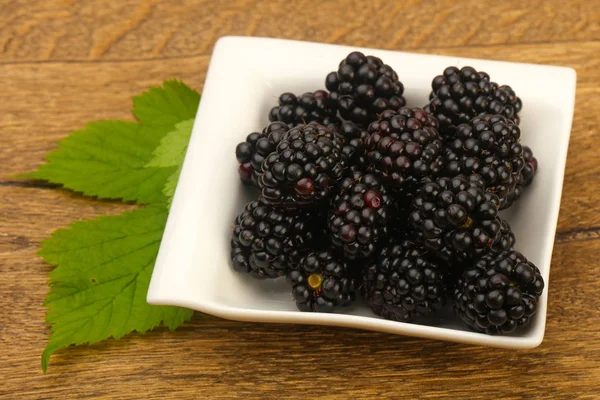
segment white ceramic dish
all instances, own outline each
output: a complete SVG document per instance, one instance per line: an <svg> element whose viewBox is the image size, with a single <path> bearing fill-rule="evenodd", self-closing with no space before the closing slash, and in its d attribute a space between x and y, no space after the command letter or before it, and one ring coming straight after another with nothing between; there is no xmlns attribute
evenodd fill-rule
<svg viewBox="0 0 600 400"><path fill-rule="evenodd" d="M340 314L304 313L297 311L285 280L259 281L234 273L229 260L229 245L232 222L245 204L256 196L239 182L233 148L250 132L267 125L268 110L276 103L279 94L288 91L299 93L323 88L326 74L336 69L339 63L350 51L357 50L380 57L396 70L405 87L405 94L409 106L423 106L427 102L431 80L448 66L471 66L489 73L494 81L511 85L523 100L522 123L522 142L532 148L540 166L536 179L520 201L505 214L517 237L517 248L539 267L547 284L558 214L575 97L576 72L569 68L417 54L263 38L226 37L219 40L213 53L190 143L153 274L147 298L150 304L183 306L228 319L247 321L331 325L358 328L428 338L508 348L531 348L540 344L544 336L548 289L544 291L538 311L529 329L507 336L491 336L470 332L453 317L450 308L423 324L399 323L378 318L363 304L359 303Z"/></svg>

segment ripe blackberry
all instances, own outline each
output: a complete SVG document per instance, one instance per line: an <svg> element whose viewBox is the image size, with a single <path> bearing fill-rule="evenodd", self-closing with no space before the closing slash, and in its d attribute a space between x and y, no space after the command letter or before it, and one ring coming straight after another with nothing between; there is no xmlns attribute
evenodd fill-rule
<svg viewBox="0 0 600 400"><path fill-rule="evenodd" d="M275 151L267 156L262 165L263 172L257 180L262 191L262 198L269 203L292 208L302 206L314 205L329 198L332 189L341 178L347 166L347 156L343 153L344 139L340 134L321 125L311 124L292 128L282 138Z"/></svg>
<svg viewBox="0 0 600 400"><path fill-rule="evenodd" d="M248 273L258 279L273 278L285 275L301 258L306 253L309 246L313 245L319 227L313 226L319 222L314 214L306 211L298 212L283 211L268 205L260 201L254 201L247 204L241 214L237 215L231 241L231 257L233 268L240 273Z"/></svg>
<svg viewBox="0 0 600 400"><path fill-rule="evenodd" d="M346 262L335 257L332 252L326 250L309 254L302 259L298 266L288 273L287 280L292 286L292 294L295 300L297 307L300 311L333 312L336 307L347 307L355 300L355 282Z"/></svg>
<svg viewBox="0 0 600 400"><path fill-rule="evenodd" d="M444 269L441 263L437 260L423 247L412 242L406 241L400 244L393 244L382 249L376 262L364 270L362 293L367 303L376 314L386 319L405 322L414 320L416 316L429 315L442 308L445 302L445 292Z"/></svg>
<svg viewBox="0 0 600 400"><path fill-rule="evenodd" d="M423 109L403 107L397 111L387 110L383 112L378 120L371 123L368 128L369 136L366 141L367 161L371 170L383 178L384 183L395 191L404 189L404 196L410 196L418 187L422 178L438 176L443 167L443 145L437 130L437 120Z"/></svg>
<svg viewBox="0 0 600 400"><path fill-rule="evenodd" d="M500 114L519 125L519 118L518 114L522 108L522 103L510 86L498 84L490 81L489 75L482 71L476 71L473 67L466 66L460 69L452 66L445 69L443 74L435 77L432 82L432 91L430 95L430 101L426 108L437 117L440 123L440 130L443 134L449 132L462 123L466 123L474 117L482 113Z"/></svg>
<svg viewBox="0 0 600 400"><path fill-rule="evenodd" d="M520 128L502 115L483 114L474 118L468 123L461 124L451 133L446 136L445 166L444 174L451 177L460 174L467 175L477 173L484 179L487 189L497 195L500 200L500 209L506 208L509 196L514 190L517 178L524 165L523 148L519 142L520 136Z"/></svg>
<svg viewBox="0 0 600 400"><path fill-rule="evenodd" d="M328 74L325 83L326 87L331 93L330 98L336 101L342 118L364 125L376 119L377 115L387 109L398 109L406 104L403 94L404 86L398 79L397 73L389 66L383 63L381 59L373 56L366 56L359 52L351 52L340 64L338 70Z"/></svg>
<svg viewBox="0 0 600 400"><path fill-rule="evenodd" d="M337 108L336 101L330 98L329 93L323 90L318 90L314 92L308 92L298 96L288 92L284 93L279 97L278 106L273 107L269 113L269 120L273 122L278 121L286 123L290 128L299 125L303 125L313 121L326 126L333 125L338 125L339 121L337 117Z"/></svg>
<svg viewBox="0 0 600 400"><path fill-rule="evenodd" d="M516 184L513 191L509 195L509 197L505 208L509 207L517 201L521 196L525 188L530 185L534 178L537 171L538 165L538 161L533 155L532 151L528 146L523 146L523 152L524 166L516 180Z"/></svg>
<svg viewBox="0 0 600 400"><path fill-rule="evenodd" d="M354 171L342 180L338 186L336 195L332 203L328 218L328 227L331 243L336 247L342 250L345 257L350 260L366 258L374 254L378 244L382 242L387 236L388 224L394 213L392 199L388 196L387 192L375 175L358 171Z"/></svg>
<svg viewBox="0 0 600 400"><path fill-rule="evenodd" d="M454 289L453 304L455 314L472 329L478 332L490 334L508 333L521 326L527 325L537 309L538 300L544 290L544 282L539 270L535 265L527 260L521 253L514 251L486 255L465 271Z"/></svg>
<svg viewBox="0 0 600 400"><path fill-rule="evenodd" d="M249 134L244 142L239 143L236 148L236 157L239 163L238 173L243 183L258 185L257 181L258 177L262 172L262 164L264 160L276 147L288 128L286 124L281 122L273 122L264 128L262 132L254 132Z"/></svg>
<svg viewBox="0 0 600 400"><path fill-rule="evenodd" d="M442 177L424 184L419 190L413 201L413 210L409 216L409 223L416 235L418 240L427 248L437 253L438 256L446 260L463 259L471 260L491 251L495 243L500 237L502 222L498 215L499 200L496 195L485 191L485 185L483 179L477 175L464 176L460 175L451 178Z"/></svg>

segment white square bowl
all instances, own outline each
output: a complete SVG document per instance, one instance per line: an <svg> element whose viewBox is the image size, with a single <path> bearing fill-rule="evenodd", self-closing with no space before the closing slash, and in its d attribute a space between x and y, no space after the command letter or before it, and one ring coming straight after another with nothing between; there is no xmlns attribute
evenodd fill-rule
<svg viewBox="0 0 600 400"><path fill-rule="evenodd" d="M517 236L516 248L538 266L547 284L560 203L563 178L575 98L576 72L569 68L407 53L265 38L226 37L219 40L214 50L189 146L153 273L147 298L149 304L182 306L224 318L246 321L331 325L358 328L412 336L508 348L531 348L540 344L544 336L548 291L546 287L537 312L529 328L507 336L492 336L471 332L452 316L450 306L435 317L418 324L394 322L378 318L361 302L339 314L304 313L297 311L287 284L284 280L260 281L235 273L231 267L229 255L232 223L245 204L258 196L239 182L234 147L250 132L262 129L268 123L267 114L282 92L301 93L323 88L326 74L336 69L339 63L349 52L357 50L380 57L396 70L404 86L408 105L421 107L427 103L431 80L448 66L471 66L489 73L494 81L511 85L524 102L521 118L522 142L532 148L540 166L536 179L517 204L504 214Z"/></svg>

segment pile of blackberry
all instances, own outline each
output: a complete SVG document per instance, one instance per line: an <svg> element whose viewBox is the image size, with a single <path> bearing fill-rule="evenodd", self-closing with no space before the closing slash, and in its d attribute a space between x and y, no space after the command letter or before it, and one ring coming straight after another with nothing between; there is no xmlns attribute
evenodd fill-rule
<svg viewBox="0 0 600 400"><path fill-rule="evenodd" d="M306 312L336 312L356 306L357 295L379 317L402 322L419 322L452 308L456 317L474 331L489 334L505 334L528 324L535 313L545 285L539 269L515 249L516 236L499 211L515 205L534 179L539 164L530 148L521 143L520 115L522 101L509 86L494 83L488 74L470 67L447 67L443 74L433 78L429 104L406 106L403 84L394 69L376 57L353 52L341 61L337 70L324 77L324 88L299 95L287 92L282 94L267 116L270 122L263 130L249 134L235 149L241 181L259 189L259 195L235 218L231 241L231 259L234 270L258 279L285 278L297 309Z"/></svg>

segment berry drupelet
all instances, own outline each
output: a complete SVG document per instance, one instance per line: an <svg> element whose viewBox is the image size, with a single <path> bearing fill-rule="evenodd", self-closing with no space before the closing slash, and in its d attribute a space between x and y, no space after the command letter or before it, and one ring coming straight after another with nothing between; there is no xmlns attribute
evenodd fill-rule
<svg viewBox="0 0 600 400"><path fill-rule="evenodd" d="M338 186L336 195L332 203L328 218L328 227L330 239L333 246L342 250L345 257L350 260L362 259L373 255L378 246L387 236L388 223L394 214L394 205L386 190L375 175L358 171L354 171L342 180Z"/></svg>
<svg viewBox="0 0 600 400"><path fill-rule="evenodd" d="M336 257L332 252L325 250L309 254L303 258L296 268L292 269L287 275L287 280L292 286L292 294L295 300L297 307L300 311L333 312L336 307L347 307L355 300L355 282L346 262Z"/></svg>
<svg viewBox="0 0 600 400"><path fill-rule="evenodd" d="M364 298L375 314L387 319L404 322L413 321L416 317L430 315L442 308L445 302L445 289L443 264L432 256L424 247L409 241L405 241L399 244L392 244L382 249L376 261L364 270L362 292Z"/></svg>
<svg viewBox="0 0 600 400"><path fill-rule="evenodd" d="M339 126L338 131L344 138L346 143L343 149L344 153L347 155L348 161L348 165L351 170L365 171L368 165L366 160L365 143L368 136L368 131L361 127L350 121L343 121Z"/></svg>
<svg viewBox="0 0 600 400"><path fill-rule="evenodd" d="M538 161L534 156L532 151L528 146L523 146L523 153L524 163L525 163L520 175L519 183L525 187L531 184L537 172L538 165Z"/></svg>
<svg viewBox="0 0 600 400"><path fill-rule="evenodd" d="M347 155L343 152L344 138L337 132L318 124L311 123L307 125L294 127L285 134L275 150L265 158L262 167L263 173L259 176L258 183L262 191L262 198L268 203L291 208L316 205L320 202L329 200L333 188L342 177L347 165Z"/></svg>
<svg viewBox="0 0 600 400"><path fill-rule="evenodd" d="M437 120L423 109L403 107L397 111L387 110L383 112L378 120L371 123L368 128L369 135L365 145L367 153L366 158L370 170L382 177L385 184L394 192L401 191L396 198L410 199L420 184L421 179L428 177L436 177L443 169L443 145L437 130Z"/></svg>
<svg viewBox="0 0 600 400"><path fill-rule="evenodd" d="M455 314L474 331L490 334L507 333L514 331L518 327L528 324L532 316L536 311L539 298L544 290L544 282L539 270L535 265L527 260L521 253L514 251L508 251L484 256L465 271L454 289L453 304Z"/></svg>
<svg viewBox="0 0 600 400"><path fill-rule="evenodd" d="M445 69L443 74L435 77L432 82L432 91L430 95L430 101L426 108L437 117L440 123L440 131L444 134L451 131L460 124L469 122L473 117L482 113L501 114L518 125L519 121L518 113L522 110L522 103L510 86L498 84L490 81L489 75L482 71L476 71L473 67L466 66L460 69L452 66Z"/></svg>
<svg viewBox="0 0 600 400"><path fill-rule="evenodd" d="M269 154L275 150L281 139L288 129L287 124L280 122L275 122L270 124L260 132L254 132L248 135L245 141L238 144L236 148L236 158L240 164L238 170L239 175L243 183L258 185L258 177L262 172L262 164L264 160Z"/></svg>
<svg viewBox="0 0 600 400"><path fill-rule="evenodd" d="M304 93L300 97L288 92L281 94L278 101L278 106L273 107L269 113L269 120L273 122L278 121L286 123L290 128L298 125L302 125L314 122L327 126L337 126L340 122L337 116L337 105L335 100L331 99L329 93L323 90L316 90L318 91Z"/></svg>
<svg viewBox="0 0 600 400"><path fill-rule="evenodd" d="M444 175L451 177L460 174L467 175L477 173L484 179L487 189L497 195L500 200L500 209L506 208L510 194L514 191L517 179L524 165L523 148L519 142L520 138L520 128L508 119L500 115L483 114L474 118L468 123L461 124L451 133L445 136L446 146Z"/></svg>
<svg viewBox="0 0 600 400"><path fill-rule="evenodd" d="M231 258L234 269L241 273L247 273L256 278L262 279L283 276L308 252L308 248L316 241L318 218L314 212L302 211L293 212L280 210L259 201L254 201L247 204L242 213L237 216L231 240Z"/></svg>
<svg viewBox="0 0 600 400"><path fill-rule="evenodd" d="M499 201L498 197L492 193L486 192L484 181L477 175L466 176L460 175L451 178L442 177L424 184L419 190L413 201L413 210L409 216L409 223L419 241L427 248L437 253L439 257L450 262L457 259L464 260L472 260L491 251L494 245L499 238L503 224L498 215Z"/></svg>
<svg viewBox="0 0 600 400"><path fill-rule="evenodd" d="M337 102L337 106L342 117L359 124L366 125L370 122L377 119L377 115L387 109L398 109L406 104L403 94L404 90L403 84L399 81L397 73L389 66L383 63L381 59L373 56L366 56L359 52L351 52L340 64L338 70L327 75L325 83L326 87L331 93L330 97Z"/></svg>
<svg viewBox="0 0 600 400"><path fill-rule="evenodd" d="M514 190L509 194L506 208L510 207L513 204L520 198L526 187L531 184L536 174L538 166L538 161L534 156L532 151L528 146L523 146L523 152L524 166L516 180Z"/></svg>

